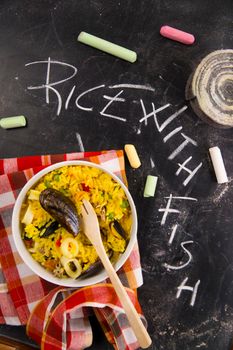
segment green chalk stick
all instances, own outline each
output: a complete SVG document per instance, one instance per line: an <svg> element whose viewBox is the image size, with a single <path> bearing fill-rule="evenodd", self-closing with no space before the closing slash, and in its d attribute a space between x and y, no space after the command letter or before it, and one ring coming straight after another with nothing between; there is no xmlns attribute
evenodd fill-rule
<svg viewBox="0 0 233 350"><path fill-rule="evenodd" d="M0 126L5 129L15 128L24 127L26 124L26 118L23 116L12 116L14 117L10 117L2 118L0 121Z"/></svg>
<svg viewBox="0 0 233 350"><path fill-rule="evenodd" d="M105 40L85 32L81 32L78 37L77 40L82 43L86 44L95 48L103 51L110 54L123 59L132 63L136 62L137 56L136 52L130 50L121 46L117 45Z"/></svg>
<svg viewBox="0 0 233 350"><path fill-rule="evenodd" d="M144 190L144 192L143 196L146 197L152 197L154 196L157 183L158 177L150 175L148 175L147 178Z"/></svg>

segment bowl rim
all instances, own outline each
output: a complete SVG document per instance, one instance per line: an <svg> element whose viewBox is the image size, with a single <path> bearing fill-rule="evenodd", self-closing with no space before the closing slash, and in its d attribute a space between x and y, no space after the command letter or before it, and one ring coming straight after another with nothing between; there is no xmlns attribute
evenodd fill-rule
<svg viewBox="0 0 233 350"><path fill-rule="evenodd" d="M58 168L65 166L73 166L71 165L83 166L81 165L97 168L110 175L114 180L120 184L124 191L130 204L132 219L132 223L129 242L125 251L114 265L115 270L118 271L123 265L128 258L136 242L138 224L136 207L132 197L127 187L119 177L102 165L83 160L68 160L60 162L48 166L37 173L30 179L28 180L19 193L16 199L13 210L12 219L12 232L13 238L17 251L27 267L40 277L49 282L58 285L68 287L83 287L102 282L109 277L104 269L99 273L90 277L82 278L74 280L70 278L61 279L54 276L37 262L31 255L26 248L21 237L20 216L21 207L25 199L26 194L31 187L35 186L38 181L46 174Z"/></svg>

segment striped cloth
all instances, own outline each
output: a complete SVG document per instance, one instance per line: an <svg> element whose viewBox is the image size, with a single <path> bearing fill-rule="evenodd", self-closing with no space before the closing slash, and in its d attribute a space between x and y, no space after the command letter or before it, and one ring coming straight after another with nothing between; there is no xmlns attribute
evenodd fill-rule
<svg viewBox="0 0 233 350"><path fill-rule="evenodd" d="M115 349L126 350L133 350L139 347L138 343L123 311L120 303L111 284L108 280L96 285L78 289L61 287L47 282L36 275L27 267L21 259L13 242L11 230L11 220L13 207L18 194L27 181L36 173L48 165L62 161L81 159L100 164L117 175L127 184L125 172L123 151L107 151L63 154L57 155L29 156L21 158L0 159L0 294L0 323L5 323L11 325L27 325L27 332L29 336L41 345L41 349L50 350L64 350L83 349L90 346L92 342L92 332L88 317L94 312L108 340ZM146 323L136 296L136 289L143 284L138 245L136 243L130 256L118 273L119 276L144 323Z"/></svg>

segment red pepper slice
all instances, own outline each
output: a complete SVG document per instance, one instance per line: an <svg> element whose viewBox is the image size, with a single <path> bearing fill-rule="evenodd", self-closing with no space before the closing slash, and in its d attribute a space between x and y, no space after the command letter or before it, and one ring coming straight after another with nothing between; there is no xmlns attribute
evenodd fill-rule
<svg viewBox="0 0 233 350"><path fill-rule="evenodd" d="M90 192L90 187L86 185L84 184L86 183L81 183L81 184L83 191L88 192Z"/></svg>
<svg viewBox="0 0 233 350"><path fill-rule="evenodd" d="M61 238L60 238L55 242L57 243L55 243L57 247L60 247L61 245Z"/></svg>

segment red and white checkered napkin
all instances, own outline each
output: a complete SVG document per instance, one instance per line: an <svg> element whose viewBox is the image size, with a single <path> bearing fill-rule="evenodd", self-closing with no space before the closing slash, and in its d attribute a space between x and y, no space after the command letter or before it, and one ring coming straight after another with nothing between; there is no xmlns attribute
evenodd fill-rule
<svg viewBox="0 0 233 350"><path fill-rule="evenodd" d="M101 151L103 152L75 153L60 155L53 155L26 157L0 160L0 278L0 323L5 323L11 325L27 325L27 334L40 344L42 349L49 350L63 350L84 349L92 344L92 332L88 317L91 312L95 313L109 342L117 349L124 350L133 350L139 347L138 343L123 311L120 303L111 284L103 283L79 289L65 288L49 283L34 274L24 263L21 259L14 244L11 231L11 222L12 212L16 197L26 182L37 172L48 165L65 160L83 159L100 164L117 175L126 183L123 151ZM137 242L130 256L118 273L128 293L143 321L146 325L135 291L143 283L138 246Z"/></svg>

